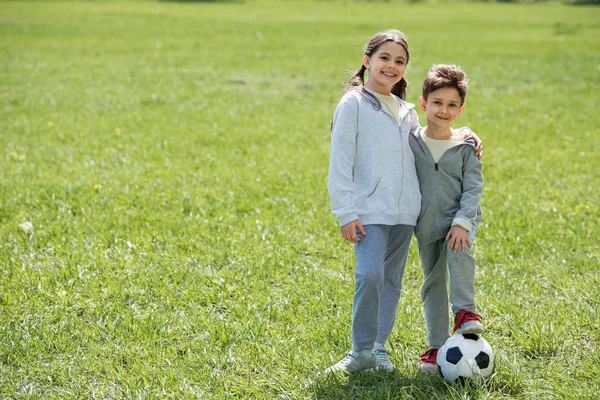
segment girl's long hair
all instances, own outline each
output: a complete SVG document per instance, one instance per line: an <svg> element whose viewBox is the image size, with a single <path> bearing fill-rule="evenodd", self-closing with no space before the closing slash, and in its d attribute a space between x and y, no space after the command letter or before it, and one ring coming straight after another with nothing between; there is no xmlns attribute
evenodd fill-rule
<svg viewBox="0 0 600 400"><path fill-rule="evenodd" d="M401 45L405 50L407 54L407 63L409 62L410 55L406 37L400 30L391 29L391 30L382 31L373 37L366 45L364 54L370 58L383 43L390 41ZM363 64L349 80L344 91L359 90L364 93L368 93L363 89L364 83L364 76L367 69ZM407 80L403 77L400 81L393 86L391 92L403 100L406 98L406 89L408 85Z"/></svg>

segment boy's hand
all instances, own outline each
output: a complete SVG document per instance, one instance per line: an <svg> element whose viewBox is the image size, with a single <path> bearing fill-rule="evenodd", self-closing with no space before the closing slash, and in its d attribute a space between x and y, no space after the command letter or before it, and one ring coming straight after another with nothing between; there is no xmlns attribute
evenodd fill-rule
<svg viewBox="0 0 600 400"><path fill-rule="evenodd" d="M352 243L356 243L360 241L360 238L356 234L357 228L361 233L362 235L366 236L366 232L363 226L358 219L357 219L341 227L341 236L345 239Z"/></svg>
<svg viewBox="0 0 600 400"><path fill-rule="evenodd" d="M468 237L468 233L467 230L458 225L456 225L451 228L446 237L445 240L449 242L449 250L455 253L462 247L462 252L466 252L466 246L471 247L471 242Z"/></svg>

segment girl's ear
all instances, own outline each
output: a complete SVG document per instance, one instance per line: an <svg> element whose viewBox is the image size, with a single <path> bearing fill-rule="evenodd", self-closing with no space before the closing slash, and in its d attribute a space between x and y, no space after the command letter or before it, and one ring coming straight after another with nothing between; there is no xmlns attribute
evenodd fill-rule
<svg viewBox="0 0 600 400"><path fill-rule="evenodd" d="M426 108L426 102L422 96L419 99L420 106L422 110L423 111L427 111Z"/></svg>
<svg viewBox="0 0 600 400"><path fill-rule="evenodd" d="M363 60L363 66L368 69L369 67L369 63L370 61L368 56L366 55L364 55Z"/></svg>

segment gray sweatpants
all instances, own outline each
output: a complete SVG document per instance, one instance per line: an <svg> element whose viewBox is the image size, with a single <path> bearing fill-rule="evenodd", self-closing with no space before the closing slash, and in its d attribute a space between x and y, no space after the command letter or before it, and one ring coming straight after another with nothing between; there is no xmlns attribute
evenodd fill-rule
<svg viewBox="0 0 600 400"><path fill-rule="evenodd" d="M475 274L475 260L469 248L463 253L460 249L457 253L448 251L448 243L443 239L424 246L419 246L419 252L424 279L421 289L421 296L423 303L424 314L428 336L429 346L435 348L439 348L449 336L449 322L448 299L452 305L452 311L455 315L461 310L476 312L474 280ZM469 238L473 244L475 238L475 229L469 232ZM450 279L450 295L448 298L448 274Z"/></svg>
<svg viewBox="0 0 600 400"><path fill-rule="evenodd" d="M355 244L356 266L356 279L352 323L352 335L353 349L357 351L373 349L375 341L384 345L391 333L394 323L402 285L402 279L414 226L402 225L365 225L366 237L359 233L360 241Z"/></svg>

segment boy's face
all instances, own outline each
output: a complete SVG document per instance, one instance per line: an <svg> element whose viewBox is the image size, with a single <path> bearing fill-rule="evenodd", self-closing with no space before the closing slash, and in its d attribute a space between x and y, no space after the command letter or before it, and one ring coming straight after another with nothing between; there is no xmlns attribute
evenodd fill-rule
<svg viewBox="0 0 600 400"><path fill-rule="evenodd" d="M426 112L428 124L434 124L443 127L449 126L460 114L464 108L464 103L461 107L461 99L458 90L452 87L444 87L430 93L426 102L421 96L420 101L421 109Z"/></svg>

